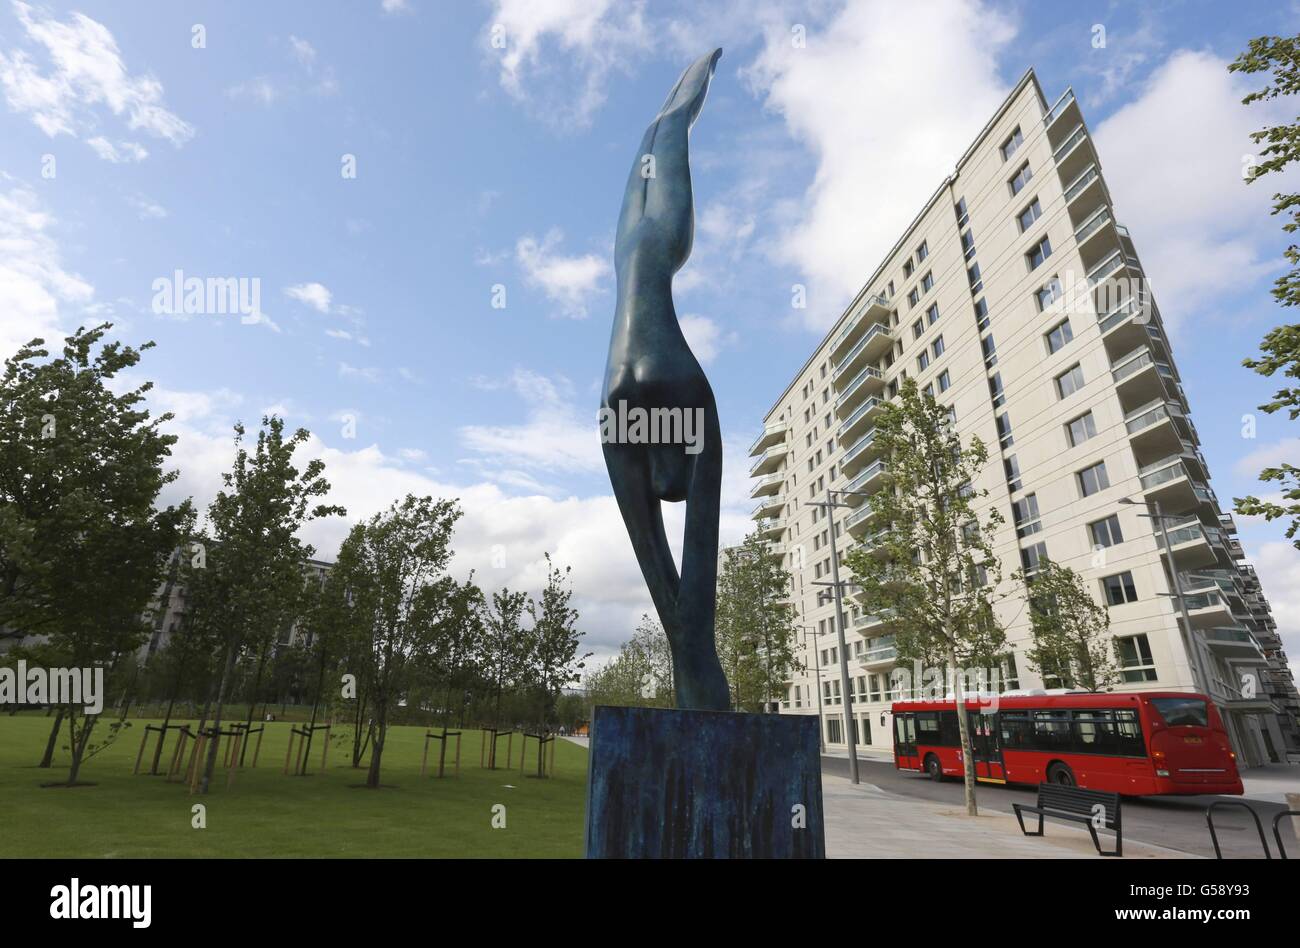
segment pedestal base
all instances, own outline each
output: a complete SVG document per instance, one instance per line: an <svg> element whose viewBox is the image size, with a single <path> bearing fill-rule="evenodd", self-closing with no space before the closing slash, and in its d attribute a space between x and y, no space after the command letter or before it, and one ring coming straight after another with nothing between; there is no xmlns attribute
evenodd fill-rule
<svg viewBox="0 0 1300 948"><path fill-rule="evenodd" d="M806 716L600 706L595 709L591 732L585 853L588 858L824 858L825 850L817 716Z"/></svg>

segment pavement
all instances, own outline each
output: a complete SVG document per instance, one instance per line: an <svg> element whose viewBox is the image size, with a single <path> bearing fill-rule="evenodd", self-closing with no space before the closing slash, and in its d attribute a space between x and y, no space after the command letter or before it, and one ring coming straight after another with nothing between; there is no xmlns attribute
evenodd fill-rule
<svg viewBox="0 0 1300 948"><path fill-rule="evenodd" d="M1242 777L1245 799L1284 804L1288 803L1287 794L1300 796L1300 764L1270 764L1262 767L1251 768L1242 772ZM1292 808L1300 809L1300 804Z"/></svg>
<svg viewBox="0 0 1300 948"><path fill-rule="evenodd" d="M1024 836L1013 816L983 808L977 817L968 817L963 807L903 797L866 782L854 786L848 778L822 773L827 858L938 858L963 859L1014 858L1060 859L1067 858L1099 858L1086 828L1048 820L1043 837ZM1196 858L1188 854L1125 838L1124 859ZM1113 848L1113 834L1101 832L1102 844L1107 850Z"/></svg>

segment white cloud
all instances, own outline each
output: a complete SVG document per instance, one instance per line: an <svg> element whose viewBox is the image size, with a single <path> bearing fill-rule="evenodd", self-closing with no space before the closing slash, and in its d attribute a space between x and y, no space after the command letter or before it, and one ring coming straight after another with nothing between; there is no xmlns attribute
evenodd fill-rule
<svg viewBox="0 0 1300 948"><path fill-rule="evenodd" d="M137 143L128 141L120 141L115 144L100 135L86 140L88 145L103 159L115 163L141 162L148 157L148 151L142 146Z"/></svg>
<svg viewBox="0 0 1300 948"><path fill-rule="evenodd" d="M44 72L27 50L17 49L0 53L0 84L11 109L28 117L49 136L67 134L77 137L97 126L96 107L105 106L112 115L125 119L128 128L162 138L179 147L193 137L194 127L163 107L163 85L151 75L130 75L111 32L102 23L76 12L65 22L57 21L19 0L11 5L31 47L44 50L50 71ZM105 158L117 149L102 150L103 145L93 146Z"/></svg>
<svg viewBox="0 0 1300 948"><path fill-rule="evenodd" d="M32 338L40 337L58 346L69 324L66 311L70 306L75 313L91 304L94 294L93 287L78 275L66 269L57 243L51 233L56 222L42 209L35 193L27 188L15 187L6 193L0 191L0 315L0 355L7 357Z"/></svg>
<svg viewBox="0 0 1300 948"><path fill-rule="evenodd" d="M346 362L340 362L338 366L338 373L341 378L358 379L370 383L377 383L381 377L381 371L376 367L359 367L353 366Z"/></svg>
<svg viewBox="0 0 1300 948"><path fill-rule="evenodd" d="M332 294L330 290L318 281L284 287L284 292L286 296L310 306L319 312L326 314L331 311Z"/></svg>
<svg viewBox="0 0 1300 948"><path fill-rule="evenodd" d="M412 11L409 0L382 0L381 7L383 13L390 15L408 13Z"/></svg>
<svg viewBox="0 0 1300 948"><path fill-rule="evenodd" d="M266 107L272 105L280 96L280 91L270 78L259 76L231 86L226 90L226 94L233 99L251 99Z"/></svg>
<svg viewBox="0 0 1300 948"><path fill-rule="evenodd" d="M460 429L460 440L466 448L482 457L486 464L470 461L478 469L498 473L503 469L540 470L549 473L583 473L603 470L594 402L589 414L582 415L572 402L571 386L563 379L553 380L530 370L519 369L503 382L479 381L478 386L486 390L510 388L527 404L527 421L513 425L467 425Z"/></svg>
<svg viewBox="0 0 1300 948"><path fill-rule="evenodd" d="M1243 106L1240 99L1259 82L1227 72L1228 62L1206 52L1176 51L1148 78L1139 95L1097 127L1095 136L1120 221L1129 227L1167 324L1172 328L1192 314L1210 314L1222 300L1239 298L1240 288L1267 276L1277 265L1278 220L1268 214L1275 182L1269 177L1249 186L1242 178L1243 156L1257 152L1248 133L1268 123L1291 120L1284 104L1271 103Z"/></svg>
<svg viewBox="0 0 1300 948"><path fill-rule="evenodd" d="M1293 672L1300 678L1300 552L1291 543L1283 541L1262 542L1254 551L1251 560L1256 568L1264 594L1268 600Z"/></svg>
<svg viewBox="0 0 1300 948"><path fill-rule="evenodd" d="M689 346L700 363L707 364L715 359L721 346L724 341L722 331L715 321L708 317L686 314L679 317L679 323Z"/></svg>
<svg viewBox="0 0 1300 948"><path fill-rule="evenodd" d="M549 123L562 127L585 127L605 99L610 73L652 46L652 35L644 20L644 3L640 0L496 0L486 27L488 54L499 59L499 81L508 94ZM503 47L492 44L503 40Z"/></svg>
<svg viewBox="0 0 1300 948"><path fill-rule="evenodd" d="M289 40L291 55L299 64L309 69L315 64L317 52L310 42L296 36L290 35Z"/></svg>
<svg viewBox="0 0 1300 948"><path fill-rule="evenodd" d="M591 297L600 291L602 284L612 270L610 263L602 257L592 254L566 256L556 251L564 236L558 229L552 229L540 243L531 235L521 237L516 243L516 259L530 285L540 287L549 299L559 304L563 315L573 318L587 318L587 307Z"/></svg>
<svg viewBox="0 0 1300 948"><path fill-rule="evenodd" d="M128 203L135 208L138 217L142 220L152 220L165 219L168 215L167 209L143 195L137 194L127 198Z"/></svg>
<svg viewBox="0 0 1300 948"><path fill-rule="evenodd" d="M1234 471L1237 475L1251 479L1257 478L1260 471L1267 467L1276 467L1285 462L1300 465L1300 438L1292 437L1261 445L1235 462Z"/></svg>
<svg viewBox="0 0 1300 948"><path fill-rule="evenodd" d="M998 74L998 56L1015 32L1005 15L981 3L956 0L906 5L880 0L849 3L822 29L808 28L806 48L795 48L786 19L771 24L763 51L744 73L767 106L782 116L791 135L817 157L816 174L775 252L779 260L796 265L809 279L808 324L822 330L834 320L934 190L951 173L962 150L1005 97L1008 88Z"/></svg>

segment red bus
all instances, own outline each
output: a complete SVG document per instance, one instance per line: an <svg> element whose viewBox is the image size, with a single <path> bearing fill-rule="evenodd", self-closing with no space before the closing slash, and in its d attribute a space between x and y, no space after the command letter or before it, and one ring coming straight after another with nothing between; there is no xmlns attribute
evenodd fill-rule
<svg viewBox="0 0 1300 948"><path fill-rule="evenodd" d="M999 696L993 703L966 702L977 777L981 782L1031 784L1047 782L1136 796L1174 794L1243 794L1243 787L1228 737L1215 706L1203 695L1185 692L1138 692ZM926 773L935 781L964 774L954 700L893 702L895 768Z"/></svg>

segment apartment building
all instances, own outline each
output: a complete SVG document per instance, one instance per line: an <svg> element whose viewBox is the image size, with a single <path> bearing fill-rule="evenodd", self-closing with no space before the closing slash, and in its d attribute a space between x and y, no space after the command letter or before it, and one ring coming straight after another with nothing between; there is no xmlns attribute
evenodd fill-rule
<svg viewBox="0 0 1300 948"><path fill-rule="evenodd" d="M980 485L1006 518L995 544L1006 574L1035 567L1044 555L1081 573L1108 610L1122 668L1121 690L1195 690L1210 693L1228 725L1239 759L1248 766L1280 759L1300 746L1300 702L1266 599L1214 491L1159 310L1148 291L1130 232L1118 222L1094 144L1071 90L1049 108L1033 71L1029 70L772 407L751 450L753 517L789 565L804 665L781 698L782 713L821 714L823 739L832 747L845 744L839 648L830 580L835 564L845 585L845 632L856 742L887 750L892 744L891 701L900 696L890 619L863 611L842 558L854 545L869 545L879 529L863 496L888 487L887 460L875 450L873 420L907 377L952 410L961 437L980 436L991 456ZM1040 680L1023 657L1031 636L1024 591L1009 580L997 613L1009 637L999 670L1004 690L1049 689L1063 683ZM837 507L824 507L828 490L855 492L836 495Z"/></svg>

